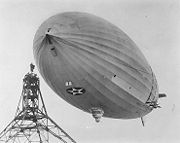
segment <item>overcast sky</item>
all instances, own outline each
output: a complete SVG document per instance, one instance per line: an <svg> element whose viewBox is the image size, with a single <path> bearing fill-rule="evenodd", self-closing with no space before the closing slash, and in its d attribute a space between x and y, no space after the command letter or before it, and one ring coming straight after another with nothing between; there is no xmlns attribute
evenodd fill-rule
<svg viewBox="0 0 180 143"><path fill-rule="evenodd" d="M122 0L48 0L30 0L26 1L20 0L0 0L0 26L1 30L0 39L0 131L4 129L7 124L13 119L21 92L22 88L22 81L23 77L29 70L29 63L34 62L32 47L33 45L33 38L37 29L44 20L55 14L67 11L76 11L87 12L96 15L105 19L116 25L127 34L137 44L139 48L144 54L152 68L157 78L160 92L166 93L168 97L159 100L162 109L157 109L146 116L146 126L142 127L140 119L126 120L119 120L104 118L97 125L91 115L76 108L67 103L55 94L45 83L37 70L36 71L40 77L41 83L41 91L43 95L47 110L50 116L71 136L79 143L161 143L180 143L180 53L180 4L178 0Z"/></svg>

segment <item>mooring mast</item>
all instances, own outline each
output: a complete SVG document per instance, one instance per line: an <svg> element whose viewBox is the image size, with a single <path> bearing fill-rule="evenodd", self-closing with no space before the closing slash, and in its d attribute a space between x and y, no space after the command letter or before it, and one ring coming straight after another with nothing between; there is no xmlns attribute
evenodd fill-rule
<svg viewBox="0 0 180 143"><path fill-rule="evenodd" d="M34 67L35 67L32 63L30 66L30 72L25 75L23 79L23 86L22 93L20 98L15 116L15 117L0 134L0 143L22 143L20 142L27 143L31 143L35 142L44 143L54 142L73 143L77 143L59 126L48 116L42 96L40 89L40 84L39 79L37 76L37 74L33 73Z"/></svg>

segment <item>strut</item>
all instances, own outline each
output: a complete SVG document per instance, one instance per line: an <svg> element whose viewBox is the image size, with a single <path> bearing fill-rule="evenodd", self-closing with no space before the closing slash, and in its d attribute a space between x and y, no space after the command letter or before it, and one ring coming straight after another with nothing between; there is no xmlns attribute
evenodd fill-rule
<svg viewBox="0 0 180 143"><path fill-rule="evenodd" d="M0 143L22 143L20 142L27 143L37 142L42 143L56 142L71 143L77 143L59 126L48 116L42 96L40 89L40 83L39 79L35 73L33 71L35 66L32 63L30 66L30 72L25 75L23 79L23 87L22 92L16 112L14 119L7 126L0 134Z"/></svg>

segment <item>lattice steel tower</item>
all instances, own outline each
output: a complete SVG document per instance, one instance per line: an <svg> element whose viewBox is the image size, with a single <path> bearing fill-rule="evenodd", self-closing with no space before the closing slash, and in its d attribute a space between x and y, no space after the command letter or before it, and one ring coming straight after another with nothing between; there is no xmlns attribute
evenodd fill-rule
<svg viewBox="0 0 180 143"><path fill-rule="evenodd" d="M12 143L32 143L36 142L43 143L50 143L48 142L55 143L59 142L70 143L77 143L59 126L48 116L42 96L40 89L40 85L39 79L37 76L37 74L33 73L34 67L35 67L32 63L30 66L30 72L25 75L23 81L23 86L22 93L20 98L15 116L15 117L0 134L0 143L5 143L3 142Z"/></svg>

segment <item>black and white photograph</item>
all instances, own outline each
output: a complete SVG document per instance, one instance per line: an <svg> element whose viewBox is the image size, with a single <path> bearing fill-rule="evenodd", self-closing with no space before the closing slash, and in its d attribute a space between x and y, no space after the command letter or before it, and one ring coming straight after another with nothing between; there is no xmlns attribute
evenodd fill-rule
<svg viewBox="0 0 180 143"><path fill-rule="evenodd" d="M0 0L0 25L1 29L0 40L0 143L180 143L180 97L180 0L174 0L59 0Z"/></svg>

